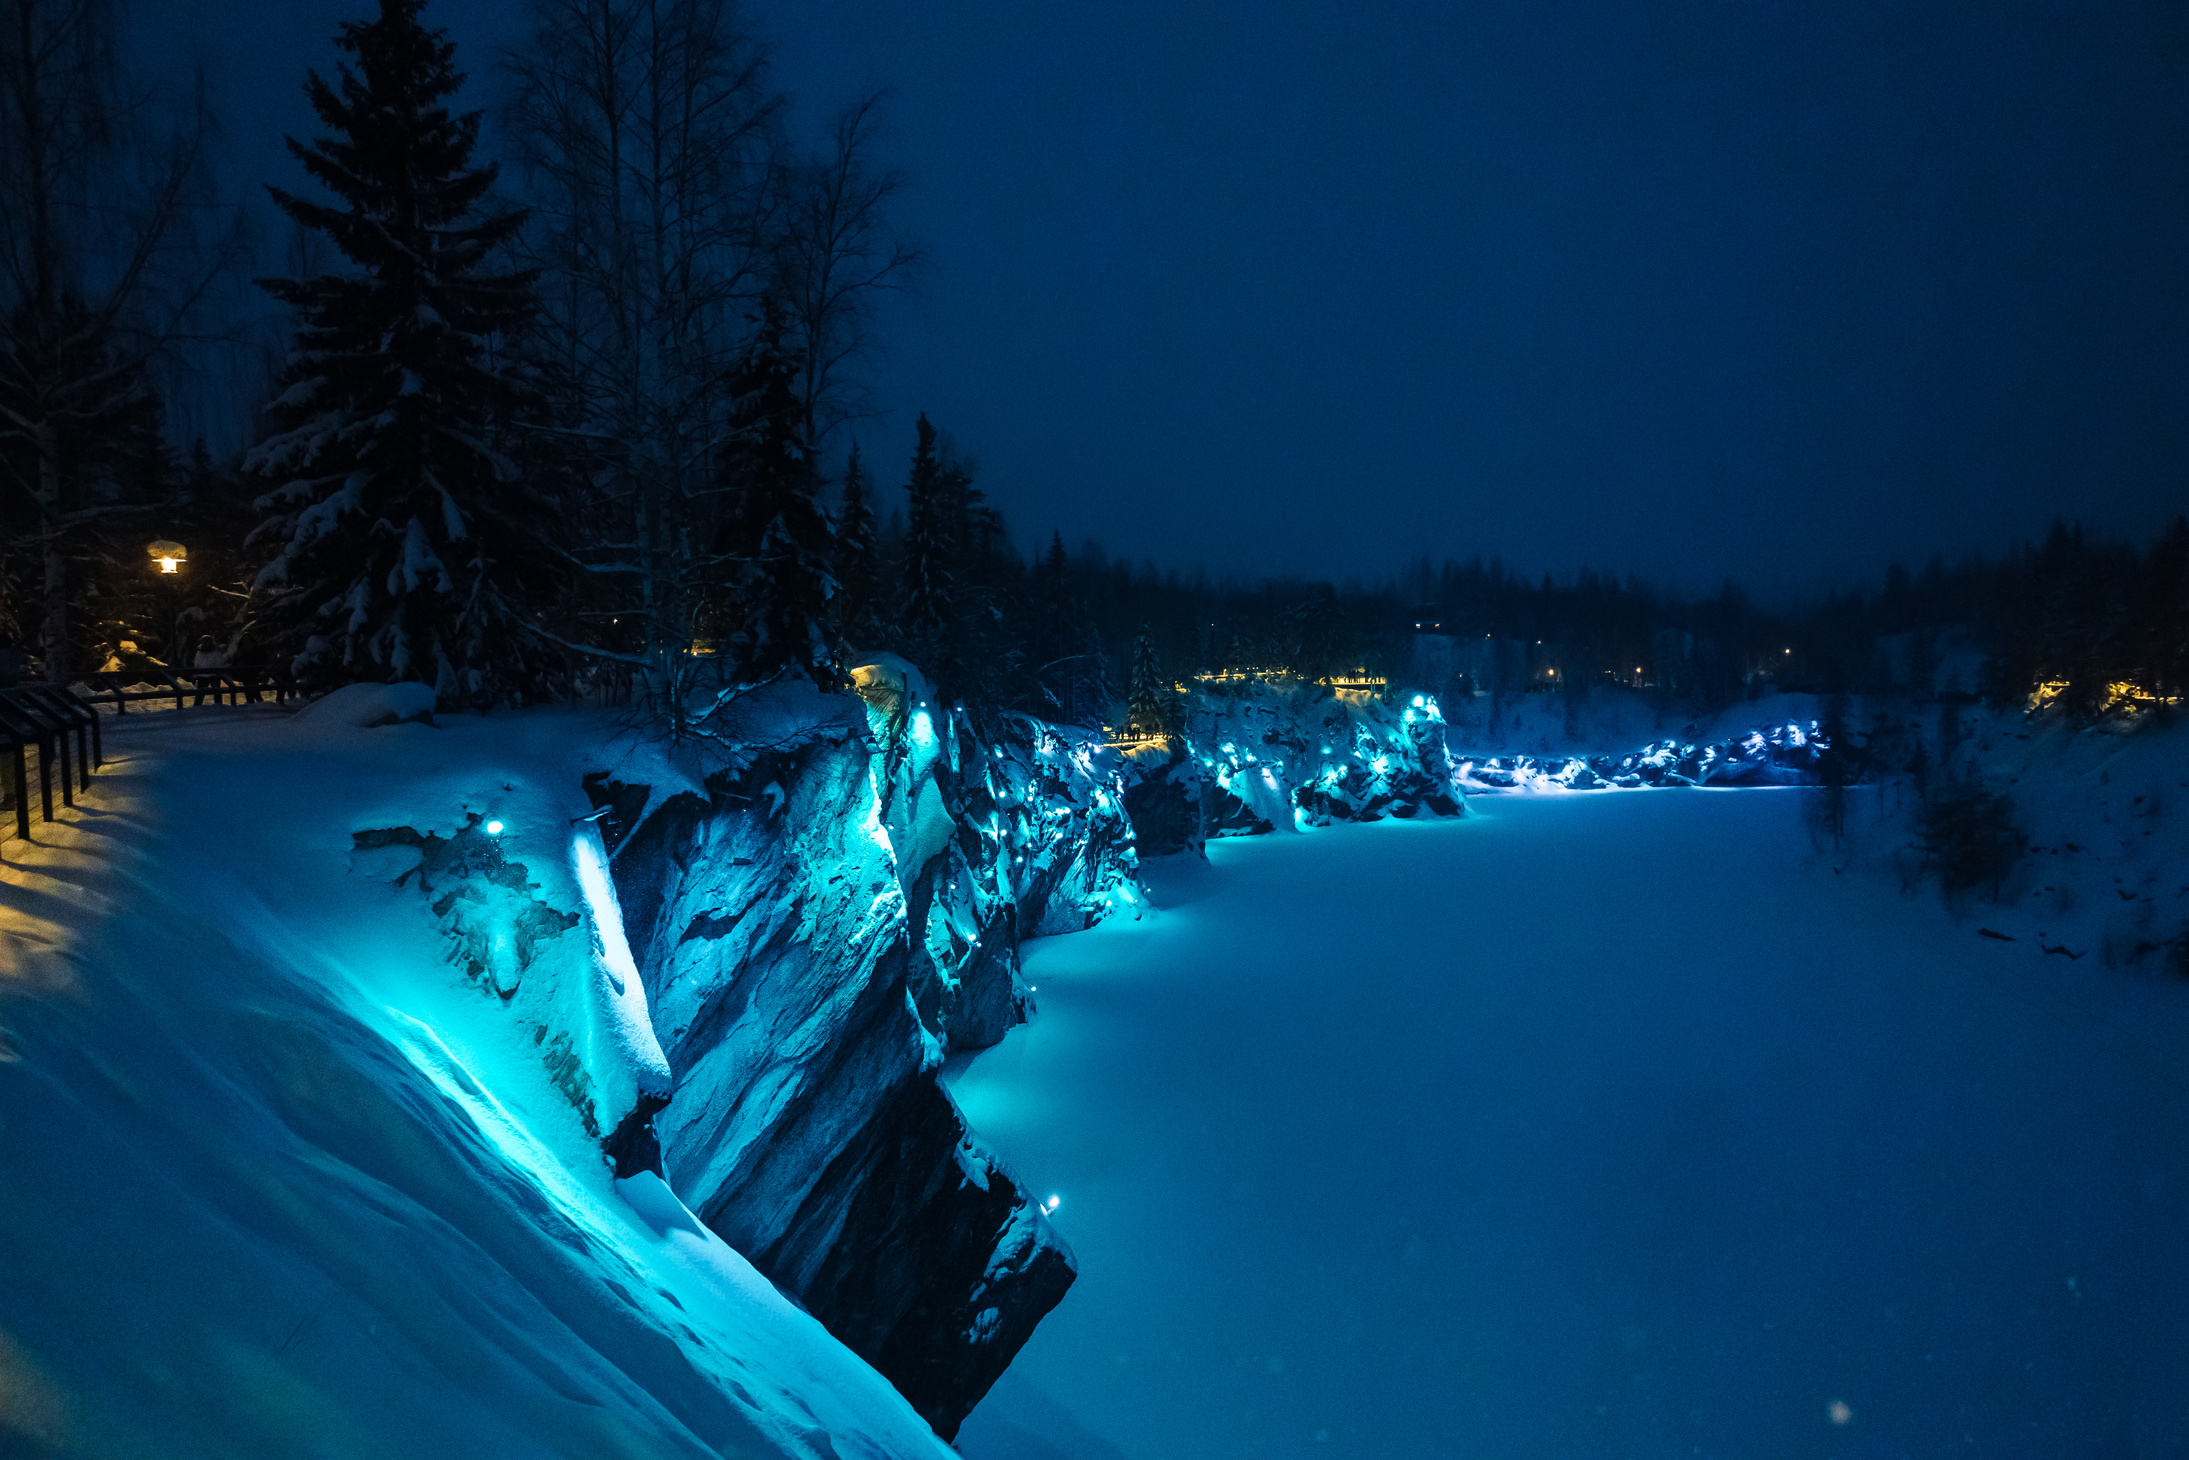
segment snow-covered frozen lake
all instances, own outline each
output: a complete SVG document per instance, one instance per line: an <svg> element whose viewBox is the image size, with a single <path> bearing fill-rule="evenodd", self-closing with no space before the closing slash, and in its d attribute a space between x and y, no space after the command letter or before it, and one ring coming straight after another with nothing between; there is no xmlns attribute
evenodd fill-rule
<svg viewBox="0 0 2189 1460"><path fill-rule="evenodd" d="M1810 863L1795 794L1762 791L1478 799L1464 823L1388 824L1212 844L1210 865L1150 869L1162 915L1028 947L1041 1014L955 1077L966 1113L1028 1180L1055 1194L1083 1276L963 1432L971 1460L1222 1460L1226 1457L2176 1456L2189 1442L2189 989L1986 940L1936 903Z"/></svg>

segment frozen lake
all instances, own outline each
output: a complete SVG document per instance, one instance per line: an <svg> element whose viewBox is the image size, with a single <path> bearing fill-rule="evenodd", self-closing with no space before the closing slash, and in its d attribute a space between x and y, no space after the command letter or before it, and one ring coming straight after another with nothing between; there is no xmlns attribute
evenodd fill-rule
<svg viewBox="0 0 2189 1460"><path fill-rule="evenodd" d="M1923 898L1807 864L1797 795L1769 791L1479 799L1464 823L1354 827L1212 845L1211 863L1151 869L1162 916L1028 946L1041 1014L955 1078L969 1117L1031 1184L1055 1194L1083 1276L963 1431L971 1460L1222 1460L1226 1457L2181 1456L2189 1441L2189 989L1986 941Z"/></svg>

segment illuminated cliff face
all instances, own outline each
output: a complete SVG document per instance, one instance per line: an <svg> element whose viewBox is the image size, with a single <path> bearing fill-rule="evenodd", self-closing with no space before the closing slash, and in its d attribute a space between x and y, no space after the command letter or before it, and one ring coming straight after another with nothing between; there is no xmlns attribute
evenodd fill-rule
<svg viewBox="0 0 2189 1460"><path fill-rule="evenodd" d="M1183 703L1184 733L1163 744L1129 752L1127 804L1148 854L1198 849L1207 838L1294 830L1333 822L1464 815L1464 791L1457 764L1447 749L1443 717L1433 695L1388 692L1380 680L1306 682L1285 675L1236 672L1227 676L1204 676Z"/></svg>
<svg viewBox="0 0 2189 1460"><path fill-rule="evenodd" d="M818 696L782 707L781 723L697 791L666 797L603 778L590 786L616 836L611 866L676 1090L656 1121L668 1181L707 1223L884 1373L947 1436L1071 1282L1074 1263L1040 1211L984 1150L933 1078L946 1051L991 1045L1030 1008L1016 953L1022 936L1082 928L1131 891L1132 845L1112 762L1074 734L1014 721L977 740L967 718L933 704L916 673L898 665L886 683L869 674L860 698ZM629 826L613 810L648 806Z"/></svg>

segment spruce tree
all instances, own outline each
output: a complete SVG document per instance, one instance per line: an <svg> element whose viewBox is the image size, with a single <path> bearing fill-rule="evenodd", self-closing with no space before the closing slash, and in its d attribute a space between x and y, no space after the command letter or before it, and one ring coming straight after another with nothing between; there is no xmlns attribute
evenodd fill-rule
<svg viewBox="0 0 2189 1460"><path fill-rule="evenodd" d="M727 546L739 585L739 633L745 678L759 680L786 670L807 675L826 688L841 682L840 654L829 616L829 600L837 590L832 566L836 547L829 520L817 500L814 466L804 444L804 409L796 383L799 363L786 344L786 315L772 295L766 302L760 329L731 377L732 429L722 477L733 498Z"/></svg>
<svg viewBox="0 0 2189 1460"><path fill-rule="evenodd" d="M1035 561L1030 576L1030 596L1033 613L1032 650L1038 678L1061 710L1064 701L1058 670L1069 654L1069 621L1068 559L1059 533L1053 533L1051 546Z"/></svg>
<svg viewBox="0 0 2189 1460"><path fill-rule="evenodd" d="M958 578L958 525L953 512L953 484L936 451L936 431L923 413L918 419L916 447L906 487L907 503L902 611L905 630L916 640L939 639L950 619Z"/></svg>
<svg viewBox="0 0 2189 1460"><path fill-rule="evenodd" d="M1160 663L1152 636L1144 627L1135 645L1128 692L1128 718L1131 731L1139 735L1165 734L1168 728L1166 712L1168 697L1164 691Z"/></svg>
<svg viewBox="0 0 2189 1460"><path fill-rule="evenodd" d="M2189 698L2189 517L2177 517L2149 550L2147 601L2143 616L2146 627L2146 646L2143 654L2144 672L2154 693L2164 697ZM2189 939L2180 946L2189 954Z"/></svg>
<svg viewBox="0 0 2189 1460"><path fill-rule="evenodd" d="M881 557L874 509L868 499L869 483L855 442L845 468L836 534L837 630L848 647L873 648L881 635L882 581Z"/></svg>
<svg viewBox="0 0 2189 1460"><path fill-rule="evenodd" d="M1046 702L1043 708L1065 723L1075 723L1099 697L1099 675L1096 669L1097 635L1071 590L1069 559L1060 533L1053 533L1051 546L1033 567L1031 592L1034 621L1033 656L1038 689Z"/></svg>
<svg viewBox="0 0 2189 1460"><path fill-rule="evenodd" d="M256 537L276 550L257 580L269 622L300 676L433 683L447 706L521 702L544 693L563 660L536 631L552 513L517 480L514 466L493 444L525 397L500 355L535 311L532 273L490 271L489 258L522 227L522 211L478 214L498 169L471 166L482 114L452 115L446 104L462 84L447 34L421 25L421 0L382 0L377 20L342 24L335 45L348 56L334 83L308 72L305 92L329 135L287 147L307 173L340 201L328 207L270 187L275 202L297 223L326 235L357 273L260 283L301 317L283 392L272 408L279 430L250 454L247 470L269 484Z"/></svg>

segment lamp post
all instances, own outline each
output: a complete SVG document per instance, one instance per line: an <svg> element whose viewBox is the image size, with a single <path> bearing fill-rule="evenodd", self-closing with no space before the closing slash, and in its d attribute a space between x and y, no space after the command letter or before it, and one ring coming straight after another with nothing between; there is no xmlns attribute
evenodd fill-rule
<svg viewBox="0 0 2189 1460"><path fill-rule="evenodd" d="M157 603L162 611L162 645L170 672L179 673L183 671L183 647L179 642L179 606L171 589L165 592L155 588ZM164 582L178 578L188 557L186 546L172 540L160 539L149 544L147 551L157 579Z"/></svg>

